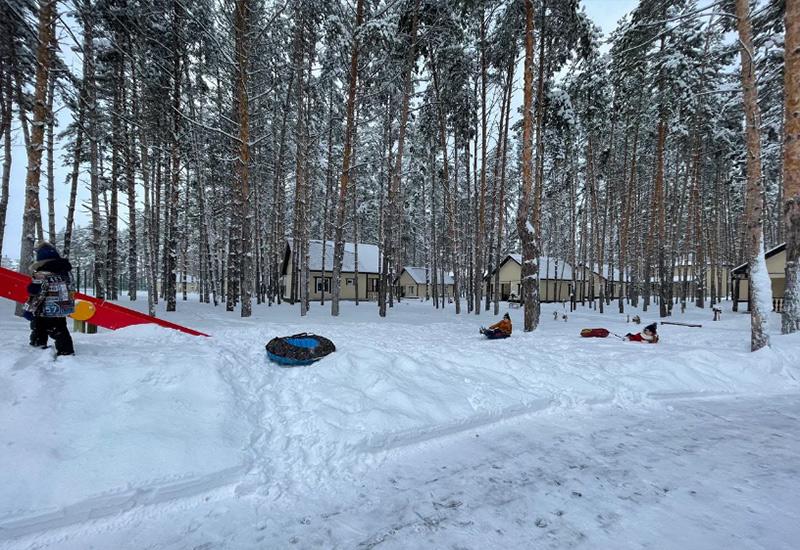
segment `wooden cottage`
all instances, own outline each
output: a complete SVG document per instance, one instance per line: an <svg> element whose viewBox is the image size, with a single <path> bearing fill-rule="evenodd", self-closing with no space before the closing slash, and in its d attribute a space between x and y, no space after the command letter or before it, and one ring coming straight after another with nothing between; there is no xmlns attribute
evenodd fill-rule
<svg viewBox="0 0 800 550"><path fill-rule="evenodd" d="M572 290L572 267L563 260L553 257L541 256L538 265L540 301L545 302L560 302L569 301ZM522 258L520 254L508 254L499 266L485 277L486 285L485 289L491 297L494 293L495 273L499 271L499 291L501 301L512 301L519 300L521 296L521 276Z"/></svg>
<svg viewBox="0 0 800 550"><path fill-rule="evenodd" d="M576 269L576 287L575 300L579 301L592 298L598 299L600 296L600 291L603 290L603 295L610 300L626 296L631 282L629 274L623 274L617 269L604 264L599 271L596 265L591 267L581 263Z"/></svg>
<svg viewBox="0 0 800 550"><path fill-rule="evenodd" d="M432 297L433 293L431 285L430 269L423 267L404 266L398 277L396 278L395 283L397 294L400 298L427 298ZM442 278L444 278L445 293L448 298L452 298L454 290L454 282L451 274L438 271L436 284L441 290Z"/></svg>
<svg viewBox="0 0 800 550"><path fill-rule="evenodd" d="M341 275L340 300L355 300L357 291L359 300L377 301L380 272L380 255L378 245L345 243ZM309 270L308 291L310 300L320 300L323 295L330 297L333 271L334 241L310 240L309 245ZM297 300L299 294L296 281L300 280L299 268L294 264L292 243L291 238L286 245L282 266L283 298L290 301L293 291Z"/></svg>
<svg viewBox="0 0 800 550"><path fill-rule="evenodd" d="M771 283L773 311L782 312L784 293L786 285L785 277L786 257L786 244L784 243L769 250L765 254L767 269ZM747 304L747 311L750 310L749 299L749 265L745 263L731 270L731 285L733 294L734 306L738 310L738 304L743 302Z"/></svg>

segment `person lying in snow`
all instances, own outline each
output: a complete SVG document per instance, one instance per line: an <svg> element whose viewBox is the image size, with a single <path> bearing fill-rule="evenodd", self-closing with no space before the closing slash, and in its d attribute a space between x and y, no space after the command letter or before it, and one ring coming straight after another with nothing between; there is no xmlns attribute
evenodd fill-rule
<svg viewBox="0 0 800 550"><path fill-rule="evenodd" d="M644 328L644 330L640 333L633 334L631 333L626 334L624 340L630 341L652 343L652 344L657 343L659 339L657 333L656 334L657 324L653 323Z"/></svg>
<svg viewBox="0 0 800 550"><path fill-rule="evenodd" d="M487 329L483 327L480 328L480 333L485 335L488 339L506 338L512 335L512 325L510 317L508 313L505 313L503 319L499 322L491 326Z"/></svg>
<svg viewBox="0 0 800 550"><path fill-rule="evenodd" d="M66 317L74 311L74 293L70 273L72 266L67 259L61 258L55 247L44 241L36 246L36 262L31 264L32 280L28 287L29 298L23 308L23 316L31 323L30 346L47 348L48 337L54 339L57 355L74 355L73 343L67 327Z"/></svg>

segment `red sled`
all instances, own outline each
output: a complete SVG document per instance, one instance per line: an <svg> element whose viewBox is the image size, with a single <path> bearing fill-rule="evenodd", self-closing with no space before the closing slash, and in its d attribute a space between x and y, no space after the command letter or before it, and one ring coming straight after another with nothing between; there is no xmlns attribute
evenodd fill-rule
<svg viewBox="0 0 800 550"><path fill-rule="evenodd" d="M582 338L583 337L590 338L590 337L603 338L609 336L610 332L603 328L595 328L591 329L587 328L586 329L582 329L580 334Z"/></svg>
<svg viewBox="0 0 800 550"><path fill-rule="evenodd" d="M94 307L94 312L87 321L91 324L112 330L140 324L153 324L197 336L208 336L207 334L138 312L101 299L75 292L75 300L90 302ZM28 276L5 268L0 268L0 296L24 304L28 298L27 288L32 279Z"/></svg>

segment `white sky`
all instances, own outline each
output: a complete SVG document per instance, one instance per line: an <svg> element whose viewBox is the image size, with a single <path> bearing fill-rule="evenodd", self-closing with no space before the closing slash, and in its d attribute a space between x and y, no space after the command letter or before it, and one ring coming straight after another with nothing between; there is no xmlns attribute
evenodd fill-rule
<svg viewBox="0 0 800 550"><path fill-rule="evenodd" d="M8 209L3 247L3 255L15 259L19 259L26 166L26 157L21 135L18 128L13 149L13 158ZM601 28L606 35L614 29L618 20L635 7L638 0L582 0L587 13ZM69 166L61 166L63 152L57 149L56 156L55 180L56 224L58 231L64 227L69 196L69 186L65 179L69 171ZM83 201L88 200L87 179L84 171L81 178L78 198L80 203L76 209L76 224L85 225L88 221L86 210L83 206ZM42 170L42 179L40 183L40 198L42 205L43 221L46 229L47 225L45 165L43 161ZM57 115L61 126L56 129L56 133L63 130L71 119L70 113L63 108ZM70 43L68 37L62 37L61 54L69 59L75 59L69 49ZM73 67L74 72L80 74L80 67ZM125 194L120 194L121 199L125 199ZM78 63L76 58L72 63Z"/></svg>

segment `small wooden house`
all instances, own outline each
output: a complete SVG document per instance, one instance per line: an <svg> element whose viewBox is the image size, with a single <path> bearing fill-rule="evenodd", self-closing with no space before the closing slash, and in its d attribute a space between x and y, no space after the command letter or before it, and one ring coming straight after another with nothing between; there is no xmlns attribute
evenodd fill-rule
<svg viewBox="0 0 800 550"><path fill-rule="evenodd" d="M600 291L603 290L603 296L609 299L618 299L621 295L626 297L630 283L630 277L628 273L623 274L619 269L611 267L605 263L599 271L596 265L590 267L584 264L580 264L576 270L576 287L575 300L578 301L594 297L596 299L600 297Z"/></svg>
<svg viewBox="0 0 800 550"><path fill-rule="evenodd" d="M357 291L359 300L377 301L380 274L380 255L378 245L345 243L341 275L340 300L355 300ZM310 240L308 253L309 263L308 295L310 300L320 300L323 294L330 297L333 271L334 241ZM299 268L293 263L293 241L289 239L286 245L282 266L283 296L285 300L290 300L294 291L296 300L299 296L296 281L300 280Z"/></svg>
<svg viewBox="0 0 800 550"><path fill-rule="evenodd" d="M402 298L428 298L433 295L433 291L431 287L432 279L429 268L422 267L404 266L398 277L394 280L398 296ZM448 273L438 272L436 284L441 288L443 277L446 296L452 299L454 290L454 283L452 275Z"/></svg>
<svg viewBox="0 0 800 550"><path fill-rule="evenodd" d="M540 302L558 302L569 301L572 290L572 267L563 260L553 257L541 256L538 264ZM501 301L519 300L521 295L521 278L522 258L521 254L508 254L499 266L485 277L486 289L490 296L494 294L495 273L499 271L499 292Z"/></svg>
<svg viewBox="0 0 800 550"><path fill-rule="evenodd" d="M771 281L773 311L782 312L783 302L786 283L785 277L786 257L786 244L784 243L769 250L765 254L768 274ZM747 304L747 310L750 310L749 279L749 265L745 263L731 270L731 284L735 306L743 302Z"/></svg>

